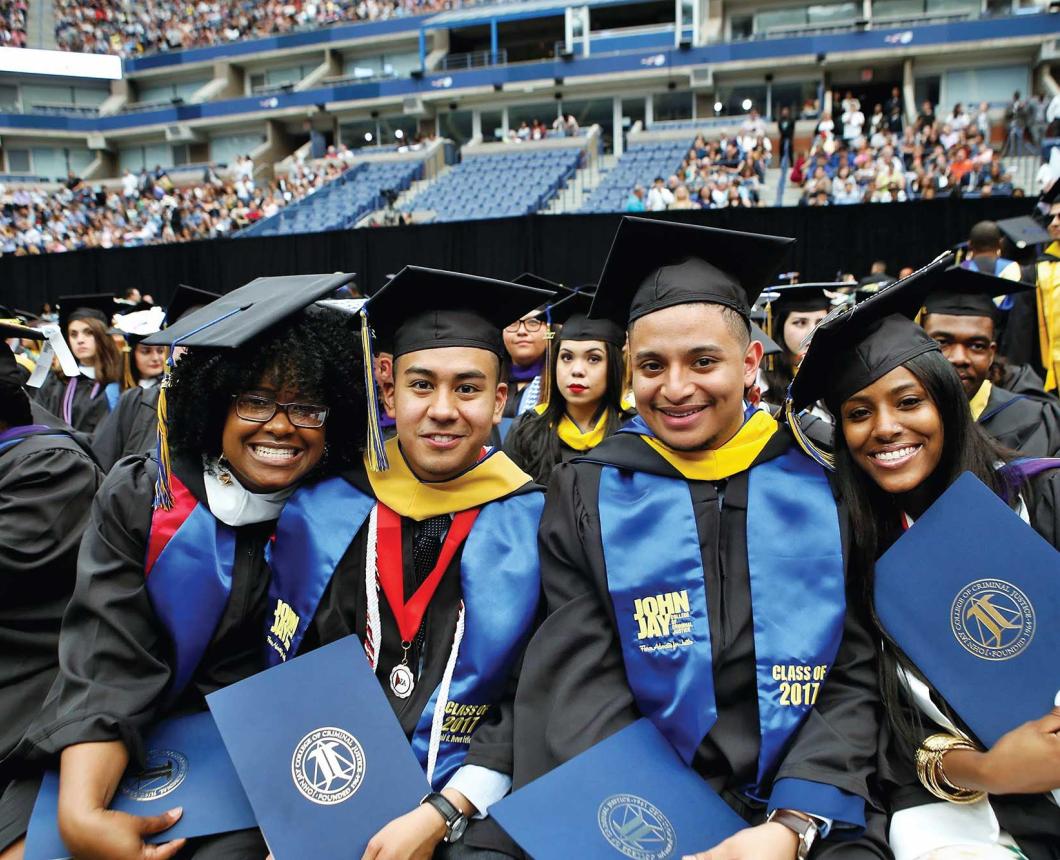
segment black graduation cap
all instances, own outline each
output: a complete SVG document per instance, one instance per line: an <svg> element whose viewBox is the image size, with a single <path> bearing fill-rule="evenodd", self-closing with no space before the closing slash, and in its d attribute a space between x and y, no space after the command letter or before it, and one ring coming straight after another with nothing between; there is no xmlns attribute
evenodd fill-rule
<svg viewBox="0 0 1060 860"><path fill-rule="evenodd" d="M354 274L298 275L258 278L198 309L183 315L178 321L142 341L148 345L226 348L236 348L353 279Z"/></svg>
<svg viewBox="0 0 1060 860"><path fill-rule="evenodd" d="M593 292L576 291L550 306L551 323L563 325L555 339L557 343L565 341L603 341L621 348L625 342L625 332L623 328L611 320L599 320L589 319L587 315L593 300Z"/></svg>
<svg viewBox="0 0 1060 860"><path fill-rule="evenodd" d="M459 346L486 349L503 358L505 354L502 333L504 327L547 302L554 296L552 292L512 283L454 272L407 265L388 283L368 300L363 309L377 338L396 357L418 350Z"/></svg>
<svg viewBox="0 0 1060 860"><path fill-rule="evenodd" d="M6 320L0 320L0 339L12 338L31 339L41 341L45 340L45 335L38 329L16 323Z"/></svg>
<svg viewBox="0 0 1060 860"><path fill-rule="evenodd" d="M183 284L179 284L166 309L165 324L171 325L178 320L188 311L208 304L220 298L219 294L200 289Z"/></svg>
<svg viewBox="0 0 1060 860"><path fill-rule="evenodd" d="M1034 245L1050 243L1051 238L1048 232L1033 218L1029 216L1020 216L1015 218L1005 219L997 222L998 227L1005 236L1016 248L1021 250Z"/></svg>
<svg viewBox="0 0 1060 860"><path fill-rule="evenodd" d="M774 340L753 321L751 323L751 339L763 344L764 356L781 354L782 350L778 343Z"/></svg>
<svg viewBox="0 0 1060 860"><path fill-rule="evenodd" d="M998 309L993 297L1035 290L1034 285L1002 278L954 265L946 270L925 299L924 309L927 314L943 314L963 316L978 316L996 319Z"/></svg>
<svg viewBox="0 0 1060 860"><path fill-rule="evenodd" d="M564 285L547 279L529 272L524 272L511 280L511 283L543 290L558 294L565 294L571 291Z"/></svg>
<svg viewBox="0 0 1060 860"><path fill-rule="evenodd" d="M624 216L616 233L589 316L595 319L609 319L624 327L644 315L676 305L690 303L716 303L732 308L746 317L759 294L766 286L795 240L787 238L732 231L666 221Z"/></svg>
<svg viewBox="0 0 1060 860"><path fill-rule="evenodd" d="M951 251L937 260L905 278L879 290L876 294L856 305L841 307L828 316L814 331L807 351L789 389L790 406L797 412L822 399L831 404L839 404L915 356L938 349L938 345L914 320L924 303L925 296L937 287L954 258Z"/></svg>
<svg viewBox="0 0 1060 860"><path fill-rule="evenodd" d="M101 321L109 330L114 313L119 313L122 308L113 294L79 294L59 297L59 322L61 330L66 334L70 322L80 319L92 318Z"/></svg>
<svg viewBox="0 0 1060 860"><path fill-rule="evenodd" d="M837 293L840 289L850 285L840 282L819 282L815 283L802 283L785 286L770 287L771 304L775 313L793 311L802 311L806 312L828 310L832 307L833 298L827 293Z"/></svg>

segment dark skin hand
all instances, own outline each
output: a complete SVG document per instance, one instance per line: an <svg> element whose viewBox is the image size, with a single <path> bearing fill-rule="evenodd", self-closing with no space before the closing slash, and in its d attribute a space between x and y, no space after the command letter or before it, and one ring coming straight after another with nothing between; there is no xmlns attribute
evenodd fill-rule
<svg viewBox="0 0 1060 860"><path fill-rule="evenodd" d="M145 837L164 831L179 820L182 810L178 807L159 816L143 817L107 810L128 763L128 753L123 743L117 741L76 744L66 748L61 757L58 819L60 834L76 860L170 860L183 848L186 840L180 839L157 845L146 845Z"/></svg>
<svg viewBox="0 0 1060 860"><path fill-rule="evenodd" d="M948 779L959 787L995 794L1021 794L1044 793L1060 787L1060 707L1054 707L1050 713L1039 719L1028 722L1007 733L989 751L953 750L944 755L942 765Z"/></svg>

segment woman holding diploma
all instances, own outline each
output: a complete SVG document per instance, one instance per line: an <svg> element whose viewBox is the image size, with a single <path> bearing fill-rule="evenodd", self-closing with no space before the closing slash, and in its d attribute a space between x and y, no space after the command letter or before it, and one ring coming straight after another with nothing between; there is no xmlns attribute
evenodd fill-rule
<svg viewBox="0 0 1060 860"><path fill-rule="evenodd" d="M204 695L260 671L273 661L273 638L282 619L271 625L276 598L266 561L266 546L282 526L285 504L294 491L360 459L361 440L354 429L365 427L360 356L353 318L334 310L310 306L349 279L349 275L260 279L186 317L150 341L190 348L164 385L159 459L131 455L114 466L96 497L79 555L76 587L65 616L59 645L60 673L38 717L3 767L25 774L60 761L59 832L75 857L105 860L266 857L267 849L257 829L148 847L144 837L164 831L181 818L180 808L150 819L107 810L128 763L143 760L143 734L163 717L205 709ZM36 791L26 791L27 779L16 781L0 800L0 858L18 857Z"/></svg>
<svg viewBox="0 0 1060 860"><path fill-rule="evenodd" d="M1011 456L986 436L973 421L959 378L930 337L913 322L928 291L945 285L950 255L875 295L851 311L830 316L816 330L792 387L788 415L821 398L837 420L835 463L839 486L851 512L854 568L863 572L862 607L878 626L881 692L887 715L881 738L879 773L890 814L889 839L897 860L932 857L1011 856L1048 860L1060 857L1060 811L1054 799L1060 780L1060 707L1007 733L989 750L980 749L961 719L879 624L874 597L875 560L967 470L1005 501L1055 548L1060 542L1060 461L1009 461ZM949 854L958 847L975 853Z"/></svg>

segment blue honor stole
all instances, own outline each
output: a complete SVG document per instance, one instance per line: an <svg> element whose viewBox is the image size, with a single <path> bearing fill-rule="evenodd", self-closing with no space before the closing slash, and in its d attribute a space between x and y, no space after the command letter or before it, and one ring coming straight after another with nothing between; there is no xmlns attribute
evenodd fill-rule
<svg viewBox="0 0 1060 860"><path fill-rule="evenodd" d="M152 514L145 564L146 589L154 612L168 632L173 648L173 668L166 699L170 704L179 697L194 675L220 621L231 594L236 531L215 518L206 506L200 503L175 473L171 478L173 501L172 509L156 508Z"/></svg>
<svg viewBox="0 0 1060 860"><path fill-rule="evenodd" d="M537 535L545 494L533 491L483 504L464 546L459 562L463 603L463 633L457 649L456 660L443 708L439 732L434 725L444 682L434 690L411 737L412 748L436 790L442 789L456 770L462 765L474 732L492 706L503 695L512 670L532 632L540 595L540 569L537 545ZM435 734L432 756L432 729Z"/></svg>
<svg viewBox="0 0 1060 860"><path fill-rule="evenodd" d="M541 589L536 536L543 504L543 493L528 493L487 503L482 507L463 548L460 564L464 612L463 632L436 737L433 775L435 784L442 786L463 762L472 734L494 702L503 694L512 669L532 631ZM269 600L274 612L266 621L267 659L272 666L295 654L329 581L351 542L367 521L376 500L337 476L297 490L286 504L277 526L276 539L266 553L272 572ZM431 737L443 684L439 684L426 704L411 738L412 749L426 772L431 758Z"/></svg>
<svg viewBox="0 0 1060 860"><path fill-rule="evenodd" d="M705 574L690 490L686 480L604 466L600 479L599 506L608 589L613 603L627 678L641 713L651 719L689 765L717 718ZM823 469L793 448L749 470L746 536L752 605L761 745L755 784L744 788L749 797L760 799L776 771L792 738L805 720L834 661L842 638L845 609L844 564L837 507Z"/></svg>

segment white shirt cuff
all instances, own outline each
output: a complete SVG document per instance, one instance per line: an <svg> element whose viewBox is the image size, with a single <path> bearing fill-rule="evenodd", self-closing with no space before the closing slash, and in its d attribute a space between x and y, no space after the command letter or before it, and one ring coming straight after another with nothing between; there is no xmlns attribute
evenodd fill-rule
<svg viewBox="0 0 1060 860"><path fill-rule="evenodd" d="M511 789L512 781L508 775L478 765L466 765L459 768L445 787L459 791L479 812L473 818L480 819L487 817L489 807L507 795Z"/></svg>

